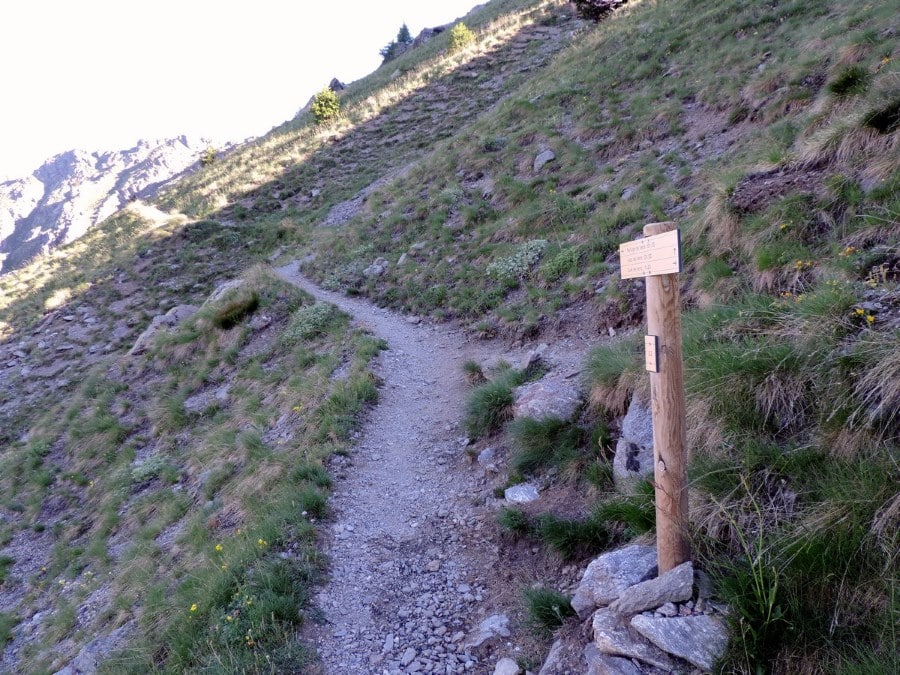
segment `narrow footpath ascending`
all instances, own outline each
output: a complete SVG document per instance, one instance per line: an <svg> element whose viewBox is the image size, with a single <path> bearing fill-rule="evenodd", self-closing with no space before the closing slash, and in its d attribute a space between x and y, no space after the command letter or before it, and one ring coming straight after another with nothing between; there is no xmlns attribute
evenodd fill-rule
<svg viewBox="0 0 900 675"><path fill-rule="evenodd" d="M383 382L379 404L371 413L349 457L337 457L332 469L339 474L331 502L335 518L327 544L331 578L314 602L324 611L324 623L310 630L326 674L335 675L426 672L433 673L493 672L493 664L481 663L464 646L464 635L490 610L490 599L479 580L497 558L483 528L483 516L471 501L478 477L465 460L465 440L459 427L467 390L461 366L466 359L480 357L481 344L468 342L460 330L411 323L402 317L359 300L324 291L299 275L296 262L278 270L282 277L321 300L328 301L354 317L357 323L389 343L375 367Z"/></svg>

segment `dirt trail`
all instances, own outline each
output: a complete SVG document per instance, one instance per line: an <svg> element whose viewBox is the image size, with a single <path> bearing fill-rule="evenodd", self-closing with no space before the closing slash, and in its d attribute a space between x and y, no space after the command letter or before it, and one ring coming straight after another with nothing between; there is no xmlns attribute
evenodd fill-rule
<svg viewBox="0 0 900 675"><path fill-rule="evenodd" d="M306 636L314 642L326 674L425 673L493 673L494 657L465 645L473 628L484 618L502 611L491 583L498 558L489 523L494 509L476 505L490 500L483 472L466 457L464 432L460 427L467 391L461 365L469 358L480 362L504 350L497 344L469 341L459 328L410 323L407 319L363 301L324 291L299 275L296 262L277 270L283 277L318 298L332 303L353 316L357 323L389 343L375 367L383 382L379 404L371 413L348 457L336 457L331 469L338 477L331 503L335 517L325 545L330 561L330 580L315 600L325 619ZM581 360L587 345L567 343L561 366L570 369ZM497 645L498 650L514 656L512 645Z"/></svg>

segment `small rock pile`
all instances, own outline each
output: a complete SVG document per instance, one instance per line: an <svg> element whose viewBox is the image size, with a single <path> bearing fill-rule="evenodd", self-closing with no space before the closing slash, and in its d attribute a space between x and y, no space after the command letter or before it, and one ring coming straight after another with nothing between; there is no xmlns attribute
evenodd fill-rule
<svg viewBox="0 0 900 675"><path fill-rule="evenodd" d="M698 574L698 593L694 592L696 574L690 561L657 576L657 554L654 546L633 545L600 555L587 568L572 600L572 605L579 617L590 625L593 641L586 646L567 645L559 640L553 647L539 675L559 675L578 672L593 675L636 675L665 672L709 672L727 647L727 632L723 617L728 607L711 601L707 578Z"/></svg>

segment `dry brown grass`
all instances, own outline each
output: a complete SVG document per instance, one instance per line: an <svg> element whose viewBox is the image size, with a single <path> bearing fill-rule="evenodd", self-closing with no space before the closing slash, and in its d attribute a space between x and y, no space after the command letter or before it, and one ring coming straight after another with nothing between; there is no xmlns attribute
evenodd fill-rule
<svg viewBox="0 0 900 675"><path fill-rule="evenodd" d="M623 372L614 384L594 383L590 390L588 398L589 404L593 410L604 410L615 416L625 415L633 393L637 394L640 399L646 403L650 399L649 380L640 373L634 372L629 369Z"/></svg>
<svg viewBox="0 0 900 675"><path fill-rule="evenodd" d="M878 336L865 347L871 349L875 360L854 386L854 396L863 404L851 417L847 424L851 427L860 426L870 429L877 435L883 437L896 433L900 420L900 335L895 333Z"/></svg>
<svg viewBox="0 0 900 675"><path fill-rule="evenodd" d="M689 243L695 244L705 238L712 246L712 254L721 256L737 250L741 241L741 221L731 208L727 191L723 185L717 184L712 186L712 193L704 210L699 229L695 228L689 231L687 236Z"/></svg>
<svg viewBox="0 0 900 675"><path fill-rule="evenodd" d="M844 66L857 64L864 60L871 52L871 45L864 42L846 45L839 50L837 55L836 62L837 66Z"/></svg>
<svg viewBox="0 0 900 675"><path fill-rule="evenodd" d="M698 396L691 396L686 403L686 443L691 457L701 454L713 457L721 457L728 454L725 448L725 436L721 421L715 418L710 411L710 402Z"/></svg>
<svg viewBox="0 0 900 675"><path fill-rule="evenodd" d="M849 115L836 106L829 116L832 121L819 131L815 132L801 148L798 154L801 162L809 166L836 165L852 165L859 162L865 162L861 170L867 178L878 180L886 178L900 166L900 133L883 134L865 125L866 114L858 111Z"/></svg>

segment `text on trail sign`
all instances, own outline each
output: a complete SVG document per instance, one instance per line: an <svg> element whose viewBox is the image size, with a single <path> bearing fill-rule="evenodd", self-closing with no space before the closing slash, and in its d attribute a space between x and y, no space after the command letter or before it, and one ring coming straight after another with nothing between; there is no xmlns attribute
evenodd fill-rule
<svg viewBox="0 0 900 675"><path fill-rule="evenodd" d="M681 272L681 254L680 231L676 229L660 234L651 236L638 240L620 244L621 278L626 279L677 273Z"/></svg>

